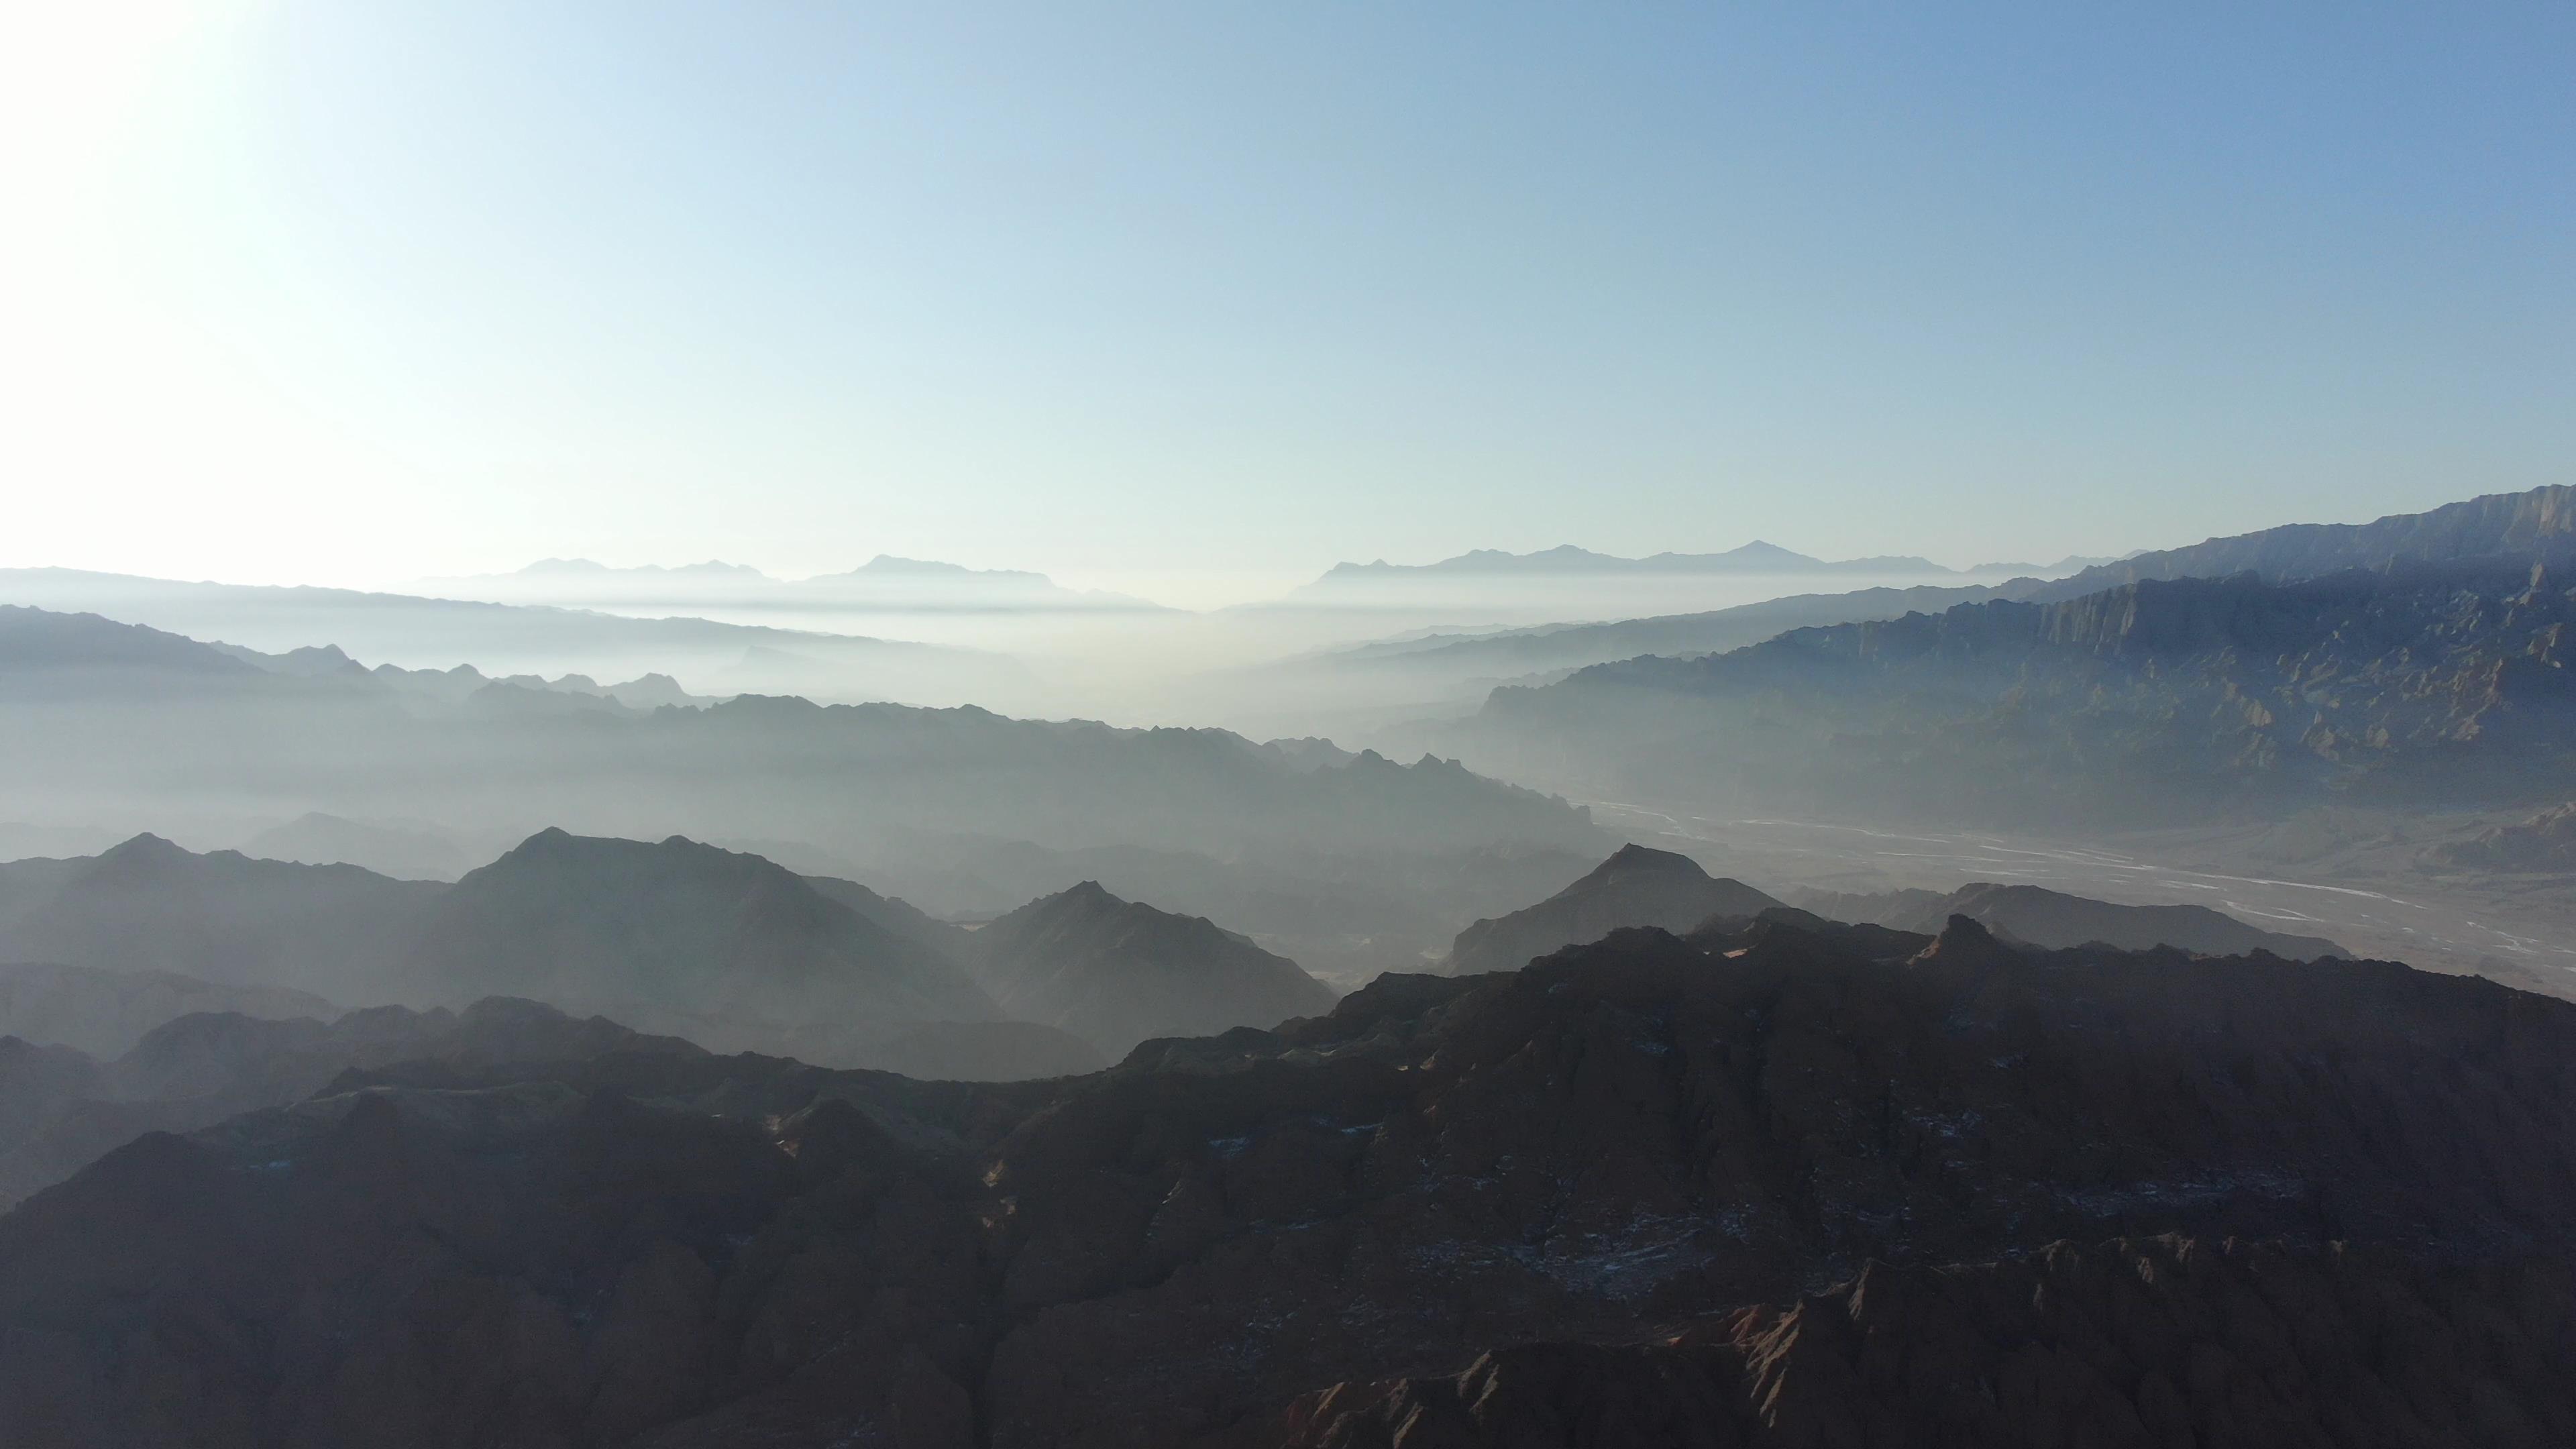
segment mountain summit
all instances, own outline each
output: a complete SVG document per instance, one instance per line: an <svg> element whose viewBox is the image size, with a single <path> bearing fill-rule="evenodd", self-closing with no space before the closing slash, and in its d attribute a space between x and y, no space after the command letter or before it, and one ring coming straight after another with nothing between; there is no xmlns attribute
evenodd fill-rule
<svg viewBox="0 0 2576 1449"><path fill-rule="evenodd" d="M1011 1015L1064 1028L1093 1043L1113 1060L1148 1038L1212 1034L1239 1026L1263 1027L1330 1009L1335 993L1290 961L1202 918L1174 914L1120 898L1088 880L1001 917L976 933L979 980Z"/></svg>
<svg viewBox="0 0 2576 1449"><path fill-rule="evenodd" d="M549 828L464 878L436 900L404 964L404 986L423 998L460 1003L493 993L533 997L685 1034L718 1050L763 1049L826 1063L862 1060L871 1048L927 1021L991 1021L1000 1015L990 1000L936 950L888 931L780 865L675 836L657 843L585 837Z"/></svg>
<svg viewBox="0 0 2576 1449"><path fill-rule="evenodd" d="M1454 976L1513 970L1566 946L1593 942L1621 928L1652 927L1683 933L1716 916L1745 917L1782 904L1771 896L1735 880L1711 877L1689 857L1631 843L1621 848L1587 875L1540 903L1502 917L1479 920L1456 936L1445 968Z"/></svg>

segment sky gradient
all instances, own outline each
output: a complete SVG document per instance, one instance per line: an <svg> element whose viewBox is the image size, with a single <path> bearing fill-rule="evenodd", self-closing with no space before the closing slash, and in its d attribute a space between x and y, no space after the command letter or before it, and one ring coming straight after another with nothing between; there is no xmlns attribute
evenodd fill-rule
<svg viewBox="0 0 2576 1449"><path fill-rule="evenodd" d="M1271 594L1344 558L1424 561L1477 547L1720 550L1757 537L1827 557L1917 552L1947 563L2126 551L2296 520L2351 520L2568 479L2576 428L2576 7L1957 7L1411 6L273 5L159 3L16 8L0 25L0 472L10 496L0 560L256 582L386 583L578 553L618 564L729 558L790 575L848 568L879 552L1009 567L1201 605Z"/></svg>

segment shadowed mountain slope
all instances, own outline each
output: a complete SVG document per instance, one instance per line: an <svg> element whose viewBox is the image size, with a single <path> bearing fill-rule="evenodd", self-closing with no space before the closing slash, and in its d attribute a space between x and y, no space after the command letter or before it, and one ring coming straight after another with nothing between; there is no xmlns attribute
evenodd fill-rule
<svg viewBox="0 0 2576 1449"><path fill-rule="evenodd" d="M1147 1038L1209 1035L1240 1026L1264 1027L1329 1009L1335 994L1295 964L1201 918L1176 915L1115 897L1088 881L1009 913L974 933L976 976L1010 1015L1064 1028L1114 1059Z"/></svg>
<svg viewBox="0 0 2576 1449"><path fill-rule="evenodd" d="M146 1136L0 1219L0 1419L66 1445L524 1442L740 1446L851 1441L913 1446L1386 1443L1385 1404L1422 1410L1409 1444L2162 1444L2179 1424L2212 1441L2361 1445L2399 1409L2479 1443L2555 1442L2568 1421L2565 1241L2576 1209L2576 1005L2384 964L2013 949L1964 919L1906 957L1873 956L1897 937L1774 914L1687 940L1632 930L1509 974L1388 978L1285 1030L1155 1043L1108 1072L1062 1082L972 1088L694 1053L610 1052L531 1070L498 1060L387 1066L339 1078L324 1095L188 1137Z"/></svg>
<svg viewBox="0 0 2576 1449"><path fill-rule="evenodd" d="M2291 524L2174 549L2144 552L2084 570L2049 587L2044 597L2069 598L2144 579L2215 578L2250 571L2274 582L2313 579L2352 569L2378 570L2401 564L2441 564L2469 560L2509 560L2521 563L2576 561L2576 485L2550 485L2519 493L2483 495L2414 514L2390 515L2366 524Z"/></svg>
<svg viewBox="0 0 2576 1449"><path fill-rule="evenodd" d="M1798 905L1832 920L1873 923L1909 932L1935 934L1952 915L1967 916L2010 939L2044 948L2066 948L2098 943L2132 951L2170 947L2198 954L2239 955L2262 951L2297 960L2351 955L2327 939L2264 930L2207 907L2185 904L2143 906L2112 904L2028 884L1972 883L1947 894L1925 890L1868 893L1802 892Z"/></svg>
<svg viewBox="0 0 2576 1449"><path fill-rule="evenodd" d="M992 1021L1002 1014L953 963L932 948L892 933L773 862L674 837L656 844L582 837L548 829L441 894L404 955L397 982L408 997L457 1003L492 994L525 995L583 1011L611 1011L639 1025L687 1036L717 1050L761 1049L828 1062L851 1062L875 1045L927 1021Z"/></svg>
<svg viewBox="0 0 2576 1449"><path fill-rule="evenodd" d="M1990 1445L2546 1445L2576 1440L2576 1395L2558 1366L2576 1351L2576 1280L2556 1261L2509 1268L2426 1268L2386 1254L2162 1237L2052 1246L2029 1258L1936 1268L1876 1266L1822 1293L1697 1321L1670 1337L1623 1346L1546 1343L1497 1347L1458 1375L1341 1385L1307 1396L1271 1419L1201 1441L1202 1449L1619 1449L1641 1444L1761 1449L1765 1446Z"/></svg>
<svg viewBox="0 0 2576 1449"><path fill-rule="evenodd" d="M1589 943L1624 927L1653 927L1676 932L1688 931L1713 917L1749 917L1782 902L1733 879L1713 878L1688 857L1633 844L1626 845L1587 875L1543 902L1498 918L1482 919L1458 934L1445 966L1453 976L1513 970L1565 946Z"/></svg>

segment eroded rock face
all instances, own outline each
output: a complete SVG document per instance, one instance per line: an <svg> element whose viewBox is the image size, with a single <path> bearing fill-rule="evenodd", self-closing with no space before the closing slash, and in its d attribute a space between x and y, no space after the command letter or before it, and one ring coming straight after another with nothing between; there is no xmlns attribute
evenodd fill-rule
<svg viewBox="0 0 2576 1449"><path fill-rule="evenodd" d="M1873 1443L2175 1443L2161 1372L2206 1442L2381 1443L2278 1415L2393 1392L2427 1424L2456 1410L2555 1433L2565 1417L2528 1363L2565 1361L2564 1271L2538 1260L2576 1227L2576 1006L2391 965L2016 951L1962 920L1935 941L1775 913L1722 935L1625 932L1518 972L1466 979L1390 976L1289 1029L1150 1043L1110 1072L1048 1084L935 1084L744 1057L614 1052L534 1067L481 1058L348 1074L321 1098L187 1138L147 1137L0 1220L0 1416L72 1444L1346 1444ZM2168 1234L2201 1242L2040 1252L2049 1245ZM2160 1438L2107 1438L2123 1410Z"/></svg>
<svg viewBox="0 0 2576 1449"><path fill-rule="evenodd" d="M2576 1280L2560 1260L2475 1269L2428 1270L2384 1254L2168 1238L2054 1245L2024 1260L1932 1269L1872 1265L1858 1279L1786 1306L1750 1307L1635 1346L1539 1343L1489 1351L1459 1375L1337 1385L1205 1442L1204 1449L1608 1449L1795 1445L1847 1449L1884 1445L2263 1445L2562 1444L2576 1438L2576 1384L2563 1369L2576 1350Z"/></svg>

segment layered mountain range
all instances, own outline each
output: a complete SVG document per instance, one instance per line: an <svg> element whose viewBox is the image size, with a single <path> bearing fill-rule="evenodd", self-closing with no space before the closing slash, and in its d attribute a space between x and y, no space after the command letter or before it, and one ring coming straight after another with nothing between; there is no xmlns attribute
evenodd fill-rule
<svg viewBox="0 0 2576 1449"><path fill-rule="evenodd" d="M2565 664L2576 595L2547 565L2483 560L2353 571L2286 584L2247 574L2221 579L2149 579L2054 603L1994 601L1895 620L1801 630L1728 654L1685 660L1650 657L1585 670L1547 689L1500 689L1462 739L1485 765L1608 791L1682 780L1696 799L1952 819L2154 820L2294 809L2331 798L2423 803L2559 799L2576 789L2576 692Z"/></svg>
<svg viewBox="0 0 2576 1449"><path fill-rule="evenodd" d="M80 819L121 812L288 806L358 818L430 817L465 830L558 823L615 835L778 838L868 851L910 830L1061 847L1129 843L1226 855L1261 845L1425 854L1514 844L1588 846L1600 839L1580 810L1428 758L1406 766L1367 752L1323 763L1220 730L1119 729L1092 722L1014 720L979 709L927 710L887 704L831 707L792 697L739 697L701 709L558 708L569 695L485 686L467 713L421 708L417 695L360 669L284 675L175 635L74 615L0 608L0 695L25 746L0 758L0 782L27 808ZM685 778L687 791L640 788Z"/></svg>
<svg viewBox="0 0 2576 1449"><path fill-rule="evenodd" d="M187 850L145 835L94 858L0 864L0 960L65 963L0 975L1 1029L111 1052L151 1025L193 1009L333 1017L336 1003L459 1007L490 994L532 997L585 1014L599 1012L724 1051L755 1049L826 1063L887 1065L925 1076L1017 1076L1094 1069L1145 1036L1215 1031L1324 1010L1335 994L1294 965L1206 922L1112 899L1095 887L1038 902L984 932L966 932L852 881L801 876L767 860L674 837L658 843L578 837L549 828L452 885L392 880L350 866L310 866Z"/></svg>
<svg viewBox="0 0 2576 1449"><path fill-rule="evenodd" d="M2576 1218L2576 1006L2387 964L2016 948L1961 918L1933 938L1776 911L1689 937L1629 931L1510 973L1388 977L1304 1022L1148 1046L1113 1071L1063 1081L970 1087L708 1054L540 1018L500 1032L460 1017L423 1057L346 1070L308 1099L185 1135L146 1134L0 1219L0 1421L58 1445L382 1444L1403 1445L2232 1443L2557 1442L2576 1424L2566 1237Z"/></svg>

